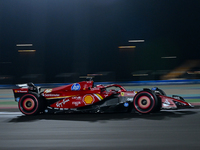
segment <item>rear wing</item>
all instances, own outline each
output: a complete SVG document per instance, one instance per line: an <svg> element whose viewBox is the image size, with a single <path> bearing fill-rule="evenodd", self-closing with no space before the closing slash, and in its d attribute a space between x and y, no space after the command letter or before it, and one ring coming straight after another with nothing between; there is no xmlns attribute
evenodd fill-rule
<svg viewBox="0 0 200 150"><path fill-rule="evenodd" d="M16 85L18 88L13 89L14 97L15 97L15 101L17 101L18 102L22 96L30 92L34 92L38 94L40 93L41 87L37 87L32 83L28 83L24 84L16 84Z"/></svg>

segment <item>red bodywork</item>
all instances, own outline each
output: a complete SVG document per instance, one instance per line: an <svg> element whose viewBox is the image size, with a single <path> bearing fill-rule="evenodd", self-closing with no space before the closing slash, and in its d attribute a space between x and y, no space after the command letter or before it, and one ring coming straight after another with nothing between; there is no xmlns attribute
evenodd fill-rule
<svg viewBox="0 0 200 150"><path fill-rule="evenodd" d="M120 85L116 84L106 85L108 86L98 85L94 87L93 86L93 81L85 81L77 83L76 83L51 89L46 89L42 94L47 100L54 99L62 99L53 104L49 106L55 108L76 108L85 106L93 104L102 100L114 94L119 93L119 96L126 97L133 97L136 95L137 91L128 91L123 87ZM161 98L162 104L162 108L165 109L176 109L177 107L176 103L174 102L178 102L182 104L182 106L191 106L190 104L184 101L170 97L161 95L156 95ZM118 87L121 89L117 91L113 90L107 91L104 89L108 88L112 88L110 87Z"/></svg>
<svg viewBox="0 0 200 150"><path fill-rule="evenodd" d="M191 107L192 105L191 104L187 102L182 100L176 99L175 98L161 95L158 96L161 98L162 102L162 109L177 109L178 108L176 104L174 103L176 102L180 104L180 108L181 106L184 107L188 107L186 106Z"/></svg>
<svg viewBox="0 0 200 150"><path fill-rule="evenodd" d="M82 82L76 83L51 89L46 89L42 94L47 100L56 99L62 99L52 104L51 103L50 107L55 108L76 108L85 106L93 104L98 102L114 94L121 93L121 96L125 96L134 97L136 93L132 91L132 92L125 91L127 90L121 86L116 84L108 85L109 86L98 85L95 87L93 87L93 81L84 81ZM105 89L110 87L117 87L121 89L118 91L113 90L107 91Z"/></svg>
<svg viewBox="0 0 200 150"><path fill-rule="evenodd" d="M97 104L103 108L105 106L112 108L112 106L120 107L120 109L127 108L131 107L131 106L135 107L139 107L143 109L147 109L151 106L150 103L153 105L152 110L155 104L158 109L174 109L182 107L191 107L191 104L186 102L178 96L176 97L170 97L160 94L158 94L155 90L145 89L142 91L128 91L120 85L116 84L106 85L108 86L98 85L94 86L94 81L83 81L77 83L49 89L46 89L41 93L39 87L34 86L34 84L27 85L27 87L22 87L17 89L13 89L14 94L15 96L15 100L18 102L19 108L23 113L27 114L34 114L34 111L40 111L41 108L37 110L33 109L37 109L38 105L45 106L45 108L54 109L65 110L72 109L85 108L86 106L90 106L94 104ZM140 98L138 102L136 102L136 98L139 93L145 93ZM151 109L148 110L142 113L147 113L151 111ZM102 103L109 99L108 103ZM151 99L153 100L151 103Z"/></svg>

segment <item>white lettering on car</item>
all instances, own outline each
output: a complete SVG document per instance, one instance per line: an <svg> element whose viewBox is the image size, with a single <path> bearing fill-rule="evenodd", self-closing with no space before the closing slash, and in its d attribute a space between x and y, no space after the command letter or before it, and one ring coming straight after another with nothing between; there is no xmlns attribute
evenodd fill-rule
<svg viewBox="0 0 200 150"><path fill-rule="evenodd" d="M52 89L47 89L43 92L45 93L49 93L52 92Z"/></svg>
<svg viewBox="0 0 200 150"><path fill-rule="evenodd" d="M82 103L79 101L73 101L72 104L76 106L77 106Z"/></svg>
<svg viewBox="0 0 200 150"><path fill-rule="evenodd" d="M133 98L127 98L127 101L133 101Z"/></svg>
<svg viewBox="0 0 200 150"><path fill-rule="evenodd" d="M81 100L81 96L76 96L72 97L72 99L79 100Z"/></svg>
<svg viewBox="0 0 200 150"><path fill-rule="evenodd" d="M59 97L61 95L59 94L45 94L45 96L50 97Z"/></svg>
<svg viewBox="0 0 200 150"><path fill-rule="evenodd" d="M168 100L167 98L163 104L165 106L170 106L171 104Z"/></svg>
<svg viewBox="0 0 200 150"><path fill-rule="evenodd" d="M70 101L68 100L70 99L65 100L64 98L62 101L56 103L56 106L59 107L63 107L64 104Z"/></svg>

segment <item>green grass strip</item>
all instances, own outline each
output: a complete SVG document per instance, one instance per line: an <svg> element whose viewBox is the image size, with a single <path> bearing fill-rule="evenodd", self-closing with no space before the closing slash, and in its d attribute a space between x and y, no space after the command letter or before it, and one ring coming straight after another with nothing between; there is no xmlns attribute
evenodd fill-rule
<svg viewBox="0 0 200 150"><path fill-rule="evenodd" d="M0 105L17 105L17 102L13 101L5 101L1 102L0 100Z"/></svg>
<svg viewBox="0 0 200 150"><path fill-rule="evenodd" d="M200 102L200 99L185 99L186 102Z"/></svg>

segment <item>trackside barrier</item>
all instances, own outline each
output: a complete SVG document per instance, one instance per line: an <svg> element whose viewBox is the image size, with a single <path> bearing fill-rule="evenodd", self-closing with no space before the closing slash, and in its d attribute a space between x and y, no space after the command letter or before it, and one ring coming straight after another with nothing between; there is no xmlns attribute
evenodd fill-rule
<svg viewBox="0 0 200 150"><path fill-rule="evenodd" d="M190 84L200 84L200 79L189 79L185 80L159 80L143 81L134 81L118 82L95 82L95 85L101 84L105 85L106 84L119 84L123 86L131 86L152 85L173 85ZM33 83L37 86L39 86L45 88L52 87L56 87L64 85L70 84L72 83L39 83L41 84ZM11 84L9 85L0 85L0 89L11 89L16 87L17 86Z"/></svg>

